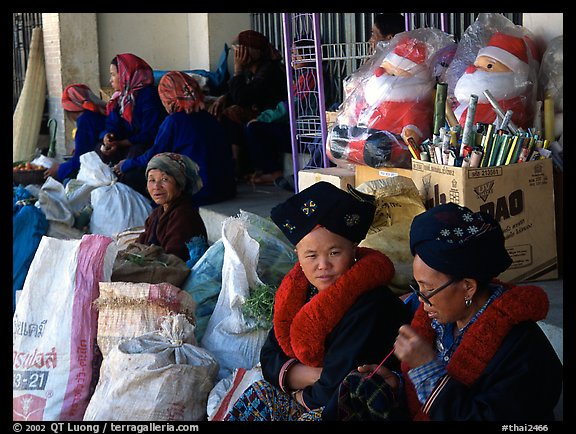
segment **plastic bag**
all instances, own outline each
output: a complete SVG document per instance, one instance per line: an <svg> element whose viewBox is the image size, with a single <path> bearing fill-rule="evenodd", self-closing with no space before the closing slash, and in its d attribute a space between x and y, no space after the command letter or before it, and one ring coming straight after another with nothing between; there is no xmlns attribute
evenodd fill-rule
<svg viewBox="0 0 576 434"><path fill-rule="evenodd" d="M437 52L454 45L453 37L437 29L424 28L398 33L388 44L378 44L375 54L361 70L363 77L355 76L353 85L349 86L349 94L344 101L329 132L327 142L327 155L336 164L346 162L374 167L410 167L411 155L405 141L412 140L418 145L431 135L434 111L432 94L436 81L435 75L438 62Z"/></svg>
<svg viewBox="0 0 576 434"><path fill-rule="evenodd" d="M257 261L260 248L258 242L251 238L247 230L247 223L242 219L235 217L230 217L223 222L222 231L222 238L224 245L224 258L222 270L222 287L214 310L210 318L200 345L213 353L220 365L218 380L231 374L234 369L239 368L252 369L259 361L259 354L267 335L267 331L257 327L254 322L246 319L242 312L242 306L249 294L250 288L262 283L256 272Z"/></svg>
<svg viewBox="0 0 576 434"><path fill-rule="evenodd" d="M262 371L260 364L249 370L242 368L235 369L231 375L220 380L209 393L207 404L207 413L209 421L222 421L237 400L250 385L255 382L263 379Z"/></svg>
<svg viewBox="0 0 576 434"><path fill-rule="evenodd" d="M173 254L166 253L159 245L147 245L136 242L132 242L126 248L119 252L116 258L111 279L114 282L129 282L160 283L167 282L179 288L190 274L190 270L185 262L179 257Z"/></svg>
<svg viewBox="0 0 576 434"><path fill-rule="evenodd" d="M222 238L210 246L198 261L194 264L188 277L182 285L182 290L190 294L196 304L195 316L196 320L195 336L198 341L202 340L208 323L216 305L222 286L222 269L224 258L224 246Z"/></svg>
<svg viewBox="0 0 576 434"><path fill-rule="evenodd" d="M401 295L410 291L409 284L413 280L412 267L413 257L410 251L409 244L410 227L415 216L426 211L418 190L412 179L402 176L396 176L366 182L357 187L360 192L376 195L376 210L373 222L364 240L360 242L358 246L374 248L384 253L392 260L395 270L395 274L389 286L394 293Z"/></svg>
<svg viewBox="0 0 576 434"><path fill-rule="evenodd" d="M471 95L478 96L473 123L494 123L499 119L484 91L489 91L505 113L509 109L513 111L512 122L515 126L525 129L533 127L536 96L535 88L539 59L533 36L528 29L513 23L500 13L480 13L473 24L468 27L460 39L454 58L446 72L448 103L452 109L460 125L464 128ZM473 66L482 56L488 56L492 65L490 73ZM507 66L510 71L498 72L496 62Z"/></svg>
<svg viewBox="0 0 576 434"><path fill-rule="evenodd" d="M563 34L551 40L542 57L542 61L539 73L538 80L539 84L538 88L540 93L539 100L543 101L547 98L551 98L554 108L554 133L553 135L556 140L563 134Z"/></svg>
<svg viewBox="0 0 576 434"><path fill-rule="evenodd" d="M285 275L293 266L297 259L292 245L274 223L268 218L264 218L253 213L242 210L237 218L245 222L245 228L251 238L258 242L259 247L256 272L262 282L270 287L278 287ZM222 268L224 264L224 244L222 238L213 244L195 264L188 278L183 284L182 289L190 293L196 303L196 336L199 341L203 338L208 322L215 308L222 286Z"/></svg>
<svg viewBox="0 0 576 434"><path fill-rule="evenodd" d="M152 332L158 329L164 317L172 313L184 314L191 323L195 323L194 311L195 307L194 302L189 294L169 283L165 282L156 284L124 282L100 282L100 296L93 302L98 311L98 326L97 341L104 358L116 346L121 342L146 333Z"/></svg>
<svg viewBox="0 0 576 434"><path fill-rule="evenodd" d="M19 208L13 216L13 313L16 307L16 300L18 291L22 290L26 276L42 238L47 233L49 224L41 210L31 205L27 205Z"/></svg>
<svg viewBox="0 0 576 434"><path fill-rule="evenodd" d="M80 240L61 240L43 236L34 257L13 317L13 420L38 420L51 421L82 420L85 411L97 380L101 359L96 340L98 315L91 303L98 297L99 282L109 281L115 256L117 251L112 239L99 235L86 235Z"/></svg>
<svg viewBox="0 0 576 434"><path fill-rule="evenodd" d="M90 194L90 200L93 211L90 220L90 232L113 237L131 227L144 226L146 220L152 209L150 202L142 195L127 185L116 182L116 177L110 167L103 163L97 153L93 151L80 156L80 167L77 179L94 187Z"/></svg>

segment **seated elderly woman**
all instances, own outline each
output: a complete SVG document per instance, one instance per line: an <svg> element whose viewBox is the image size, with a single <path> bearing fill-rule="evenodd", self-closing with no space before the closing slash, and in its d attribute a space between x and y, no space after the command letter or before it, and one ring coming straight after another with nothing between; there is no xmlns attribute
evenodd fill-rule
<svg viewBox="0 0 576 434"><path fill-rule="evenodd" d="M463 421L554 421L554 409L560 397L563 382L562 365L554 349L537 322L546 318L549 305L547 295L540 287L533 285L516 286L495 279L512 264L500 225L491 216L451 203L447 203L432 208L414 218L410 232L410 247L413 255L414 293L418 295L420 302L411 324L401 326L394 347L394 353L403 366L398 377L385 367L377 369L377 374L368 379L366 373L375 369L376 365L361 366L347 377L340 388L340 395L325 408L322 419L355 420L390 420L399 416L398 408L404 408L410 420ZM400 401L394 398L400 395L406 397Z"/></svg>
<svg viewBox="0 0 576 434"><path fill-rule="evenodd" d="M373 220L375 211L374 203L352 190L352 194L326 182L317 182L272 209L271 218L296 248L298 261L284 278L275 295L273 325L261 350L260 359L264 380L253 383L233 405L225 420L306 420L315 416L337 390L338 386L351 369L374 358L380 359L389 352L399 327L411 320L411 313L404 304L387 286L394 274L394 265L387 256L374 249L358 247L358 243L364 238ZM392 369L398 366L398 361L390 357L387 366Z"/></svg>
<svg viewBox="0 0 576 434"><path fill-rule="evenodd" d="M175 255L186 261L190 258L189 251L186 245L193 237L203 236L206 240L207 236L206 228L197 208L192 202L192 196L202 188L202 182L198 172L198 165L189 158L183 155L172 153L160 153L153 157L147 165L146 174L148 192L153 201L158 205L146 219L144 232L139 236L137 242L144 244L153 244L161 246L165 252Z"/></svg>

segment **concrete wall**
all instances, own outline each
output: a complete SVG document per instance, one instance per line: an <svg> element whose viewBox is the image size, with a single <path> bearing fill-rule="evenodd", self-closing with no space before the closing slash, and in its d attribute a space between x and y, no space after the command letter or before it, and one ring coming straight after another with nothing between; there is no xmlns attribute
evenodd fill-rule
<svg viewBox="0 0 576 434"><path fill-rule="evenodd" d="M85 83L97 94L100 86L100 75L98 69L98 58L99 60L96 20L96 14L92 13L77 14L65 13L42 13L48 97L49 117L57 120L57 145L56 150L59 155L69 154L74 148L74 142L71 135L71 131L74 127L74 123L65 118L61 105L61 97L63 89L70 84L77 83Z"/></svg>
<svg viewBox="0 0 576 434"><path fill-rule="evenodd" d="M163 69L172 64L177 69L183 69L187 67L189 62L189 47L187 14L151 13L98 13L98 34L100 58L100 72L102 84L108 84L110 62L117 53L132 53L142 58L154 69Z"/></svg>
<svg viewBox="0 0 576 434"><path fill-rule="evenodd" d="M250 28L250 13L98 13L98 34L100 61L99 65L101 86L108 86L110 60L118 53L131 52L143 58L156 70L183 70L196 69L215 70L219 58L225 43L229 44L235 35L241 31Z"/></svg>
<svg viewBox="0 0 576 434"><path fill-rule="evenodd" d="M535 35L535 42L543 54L549 42L556 37L563 34L563 13L525 13L523 16L523 26L530 30Z"/></svg>

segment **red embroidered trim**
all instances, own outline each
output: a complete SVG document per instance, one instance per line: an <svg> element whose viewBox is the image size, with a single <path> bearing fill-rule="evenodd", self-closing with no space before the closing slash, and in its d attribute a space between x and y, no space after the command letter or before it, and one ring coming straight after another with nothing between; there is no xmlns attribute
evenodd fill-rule
<svg viewBox="0 0 576 434"><path fill-rule="evenodd" d="M323 365L325 339L356 300L363 294L379 286L387 285L395 274L394 265L386 255L374 249L357 247L357 262L330 287L318 293L310 302L306 303L306 299L309 283L297 262L291 271L286 275L276 293L274 312L274 328L276 337L282 349L288 356L296 358L305 365L318 367Z"/></svg>
<svg viewBox="0 0 576 434"><path fill-rule="evenodd" d="M515 325L525 321L538 321L546 318L549 307L549 301L547 295L540 287L531 285L517 286L500 282L495 282L502 284L506 289L501 296L495 299L470 327L447 365L448 375L460 382L469 386L475 383L500 347L504 339ZM430 325L431 321L421 305L414 315L412 326L421 336L430 342L434 342L435 333ZM406 381L406 391L412 413L420 411L421 407L411 381ZM402 370L407 379L408 367L402 362Z"/></svg>

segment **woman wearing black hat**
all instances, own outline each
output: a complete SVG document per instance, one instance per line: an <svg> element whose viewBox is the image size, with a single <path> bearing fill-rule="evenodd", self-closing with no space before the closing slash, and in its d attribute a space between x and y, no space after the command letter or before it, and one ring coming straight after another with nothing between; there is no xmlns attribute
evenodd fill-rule
<svg viewBox="0 0 576 434"><path fill-rule="evenodd" d="M344 191L327 182L319 182L293 196L272 210L271 218L295 246L298 260L293 269L286 275L276 293L274 308L273 326L261 351L260 358L264 380L252 384L236 402L224 420L297 420L323 407L328 401L346 375L360 364L384 357L390 351L399 326L410 322L410 312L401 300L390 291L387 286L394 274L394 266L387 256L373 249L357 247L358 243L364 238L373 220L375 209L373 202L364 197ZM387 366L394 370L398 365L398 361L391 357Z"/></svg>
<svg viewBox="0 0 576 434"><path fill-rule="evenodd" d="M560 396L562 385L562 365L549 341L536 322L546 318L549 304L545 293L538 285L514 286L494 279L513 263L505 247L504 235L498 223L491 216L449 202L433 208L415 217L411 226L410 239L415 283L412 289L421 302L410 325L402 325L394 346L394 353L402 363L401 381L411 420L434 420L543 421L554 420L553 410ZM380 409L387 409L392 402L401 383L385 367L377 372L388 377L374 376L368 381L362 381L364 374L371 366L350 375L342 384L339 402L333 400L323 414L323 419L358 420L381 420L389 418L385 412L375 413L370 410L376 400Z"/></svg>

